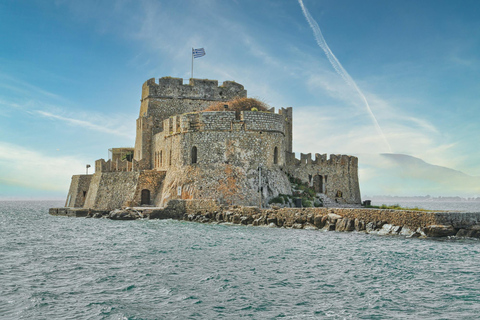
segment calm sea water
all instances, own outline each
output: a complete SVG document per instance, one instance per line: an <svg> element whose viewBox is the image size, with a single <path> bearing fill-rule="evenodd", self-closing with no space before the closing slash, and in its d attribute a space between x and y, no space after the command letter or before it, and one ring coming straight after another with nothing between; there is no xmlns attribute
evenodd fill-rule
<svg viewBox="0 0 480 320"><path fill-rule="evenodd" d="M455 240L407 239L397 236L377 236L358 233L344 233L242 226L212 225L169 220L157 221L118 221L48 216L47 209L53 206L61 206L62 202L0 202L0 319L233 319L240 318L265 319L478 319L480 314L480 242L475 240Z"/></svg>
<svg viewBox="0 0 480 320"><path fill-rule="evenodd" d="M455 210L467 212L480 212L480 201L413 201L411 200L407 201L391 199L377 199L373 198L372 205L379 206L383 204L390 205L399 204L403 207L408 208L414 208L416 207L424 209L433 210Z"/></svg>

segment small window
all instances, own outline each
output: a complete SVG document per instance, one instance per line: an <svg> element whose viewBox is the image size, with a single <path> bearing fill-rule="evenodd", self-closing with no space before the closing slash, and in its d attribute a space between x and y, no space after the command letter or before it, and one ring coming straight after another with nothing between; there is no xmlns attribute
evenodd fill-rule
<svg viewBox="0 0 480 320"><path fill-rule="evenodd" d="M172 152L170 149L169 154L169 166L171 166L172 162Z"/></svg>
<svg viewBox="0 0 480 320"><path fill-rule="evenodd" d="M162 153L164 152L160 151L159 158L159 165L162 166L163 166L163 160Z"/></svg>
<svg viewBox="0 0 480 320"><path fill-rule="evenodd" d="M191 152L191 162L192 164L196 164L197 162L197 147L195 146L193 146Z"/></svg>
<svg viewBox="0 0 480 320"><path fill-rule="evenodd" d="M278 149L279 148L275 147L274 152L274 164L278 164Z"/></svg>

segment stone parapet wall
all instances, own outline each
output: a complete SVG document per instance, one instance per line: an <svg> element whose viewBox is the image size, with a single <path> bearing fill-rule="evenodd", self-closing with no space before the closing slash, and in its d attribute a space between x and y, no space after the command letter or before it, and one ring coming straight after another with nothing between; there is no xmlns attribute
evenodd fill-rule
<svg viewBox="0 0 480 320"><path fill-rule="evenodd" d="M140 173L135 171L131 172L99 172L94 174L90 186L90 190L85 201L84 208L87 208L103 210L111 210L123 207L126 201L132 201L137 187L138 180Z"/></svg>
<svg viewBox="0 0 480 320"><path fill-rule="evenodd" d="M297 178L313 187L316 177L322 180L321 194L323 193L328 197L335 200L340 203L356 204L360 204L361 200L358 173L358 158L353 156L331 154L328 159L326 154L315 154L315 160L312 159L311 154L301 154L300 159L295 158L295 154L286 152L286 172L293 177Z"/></svg>
<svg viewBox="0 0 480 320"><path fill-rule="evenodd" d="M172 116L164 120L162 126L162 130L166 136L176 134L195 131L250 131L273 132L279 132L285 135L286 129L286 120L285 115L266 112L242 111L237 113L233 111L215 111L211 112L198 112Z"/></svg>
<svg viewBox="0 0 480 320"><path fill-rule="evenodd" d="M70 186L65 205L65 207L83 207L88 194L90 185L93 175L74 175L72 177Z"/></svg>
<svg viewBox="0 0 480 320"><path fill-rule="evenodd" d="M285 116L280 114L261 112L243 111L245 112L241 112L241 118L245 123L245 130L260 131L265 131L270 132L272 131L285 133Z"/></svg>
<svg viewBox="0 0 480 320"><path fill-rule="evenodd" d="M300 159L296 158L294 153L289 152L287 155L287 164L293 166L318 165L342 166L349 165L354 166L358 166L358 158L354 156L348 155L331 154L328 158L327 154L323 154L315 153L315 159L312 159L312 154L310 153L306 154L302 153L300 155Z"/></svg>
<svg viewBox="0 0 480 320"><path fill-rule="evenodd" d="M142 100L148 98L188 99L197 99L215 101L221 101L230 100L237 97L246 97L247 93L243 86L233 81L225 81L220 87L217 80L199 79L190 79L189 84L183 84L183 79L179 78L163 77L158 80L158 83L155 82L155 78L149 79L143 84L142 93Z"/></svg>

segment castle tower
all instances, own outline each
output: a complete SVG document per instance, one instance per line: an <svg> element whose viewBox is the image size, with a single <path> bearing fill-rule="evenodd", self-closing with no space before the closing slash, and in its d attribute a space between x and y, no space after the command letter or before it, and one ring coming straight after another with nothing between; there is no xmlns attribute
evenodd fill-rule
<svg viewBox="0 0 480 320"><path fill-rule="evenodd" d="M247 97L247 92L243 86L233 81L225 81L220 87L217 80L195 79L190 79L189 84L183 85L183 79L179 78L163 77L156 83L154 78L148 80L143 84L140 111L137 123L134 159L139 162L140 169L149 169L153 167L154 160L152 157L152 136L163 130L163 121L173 115L199 111L203 110L213 103L221 101L228 101L238 97Z"/></svg>

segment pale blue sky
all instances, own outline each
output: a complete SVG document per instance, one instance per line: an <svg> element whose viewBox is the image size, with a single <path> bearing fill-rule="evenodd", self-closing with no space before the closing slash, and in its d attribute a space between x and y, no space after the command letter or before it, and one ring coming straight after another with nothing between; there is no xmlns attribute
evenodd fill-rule
<svg viewBox="0 0 480 320"><path fill-rule="evenodd" d="M71 175L84 172L85 164L107 156L109 147L133 146L142 83L149 78L167 76L190 78L191 47L205 47L206 56L195 60L195 77L236 81L244 85L250 96L259 97L275 108L294 106L294 149L298 152L355 154L360 157L361 192L382 192L371 185L375 167L384 164L370 162L373 155L389 151L379 135L360 95L338 75L320 47L297 1L219 1L0 1L0 198L17 197L63 198L67 192ZM338 0L320 1L304 0L304 4L318 24L330 49L366 98L393 152L415 156L429 163L459 170L473 176L480 176L479 126L480 118L480 1Z"/></svg>

